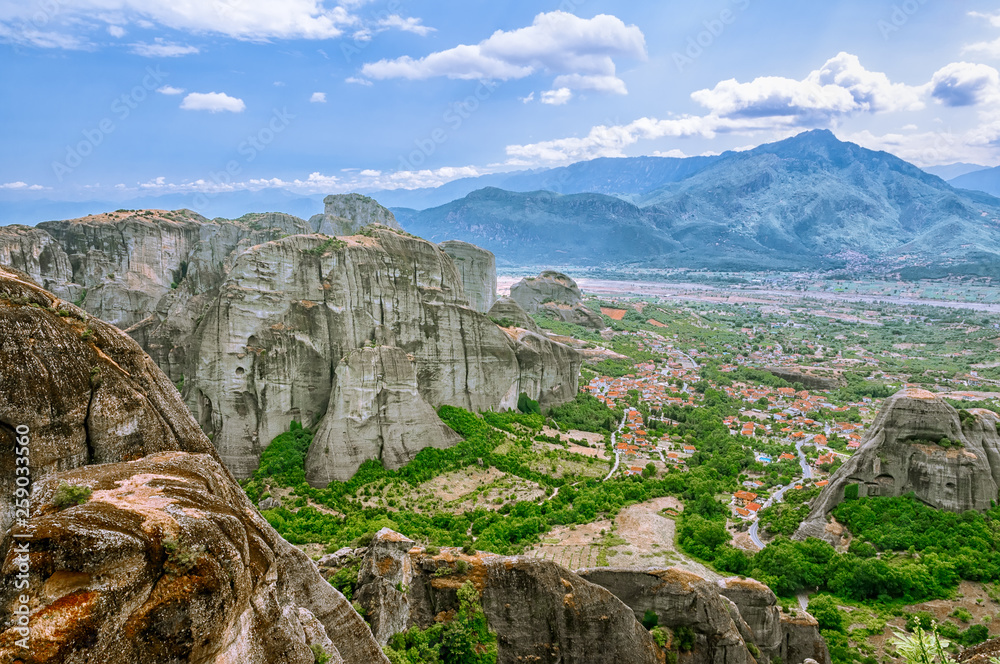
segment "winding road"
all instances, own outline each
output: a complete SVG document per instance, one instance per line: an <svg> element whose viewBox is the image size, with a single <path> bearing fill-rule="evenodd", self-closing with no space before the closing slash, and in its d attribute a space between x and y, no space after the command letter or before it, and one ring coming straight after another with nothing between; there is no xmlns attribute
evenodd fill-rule
<svg viewBox="0 0 1000 664"><path fill-rule="evenodd" d="M785 492L803 480L812 478L813 473L805 454L802 450L803 446L811 441L814 436L808 436L796 444L796 449L799 457L799 461L803 476L801 478L793 479L791 483L780 488L772 494L770 498L764 502L761 509L763 509L781 501ZM759 520L755 517L748 532L751 539L758 548L763 549L765 545L759 538Z"/></svg>
<svg viewBox="0 0 1000 664"><path fill-rule="evenodd" d="M608 475L604 479L603 481L608 481L618 469L620 462L620 455L616 445L616 440L617 434L621 432L625 425L627 420L627 416L631 409L627 409L620 424L616 431L612 433L611 440L612 447L615 457L615 462Z"/></svg>

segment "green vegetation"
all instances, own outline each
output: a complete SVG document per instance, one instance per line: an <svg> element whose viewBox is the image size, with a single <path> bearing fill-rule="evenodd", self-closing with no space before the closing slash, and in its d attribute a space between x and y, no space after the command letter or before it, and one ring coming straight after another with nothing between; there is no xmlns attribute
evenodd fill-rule
<svg viewBox="0 0 1000 664"><path fill-rule="evenodd" d="M435 624L423 630L415 627L391 637L384 651L392 664L497 664L498 650L496 634L488 629L485 616L480 604L480 596L471 581L467 581L458 589L459 610L450 622Z"/></svg>
<svg viewBox="0 0 1000 664"><path fill-rule="evenodd" d="M53 499L53 504L60 510L85 503L89 500L92 494L92 489L86 486L69 484L67 481L61 481L56 490Z"/></svg>
<svg viewBox="0 0 1000 664"><path fill-rule="evenodd" d="M330 237L317 246L307 250L304 252L314 256L321 256L331 250L337 251L347 246L347 242L335 237Z"/></svg>
<svg viewBox="0 0 1000 664"><path fill-rule="evenodd" d="M561 429L566 430L571 429L609 434L616 429L624 414L624 410L620 408L612 410L594 396L584 392L579 392L574 400L549 410L547 416L556 421Z"/></svg>

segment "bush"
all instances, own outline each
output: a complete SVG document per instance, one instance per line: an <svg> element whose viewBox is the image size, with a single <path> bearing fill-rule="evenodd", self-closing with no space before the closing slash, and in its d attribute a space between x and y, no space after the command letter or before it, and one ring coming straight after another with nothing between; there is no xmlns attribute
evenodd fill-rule
<svg viewBox="0 0 1000 664"><path fill-rule="evenodd" d="M326 664L331 661L332 657L320 644L313 644L311 647L314 657L314 664Z"/></svg>
<svg viewBox="0 0 1000 664"><path fill-rule="evenodd" d="M807 611L818 621L820 630L831 630L839 632L844 632L844 614L838 607L836 603L831 597L823 595L819 595L811 598L808 604Z"/></svg>
<svg viewBox="0 0 1000 664"><path fill-rule="evenodd" d="M657 626L659 621L658 613L651 609L645 611L642 621L642 624L647 630L651 630Z"/></svg>
<svg viewBox="0 0 1000 664"><path fill-rule="evenodd" d="M92 494L92 490L88 486L74 485L62 481L58 486L54 495L53 502L59 510L82 504L87 502Z"/></svg>
<svg viewBox="0 0 1000 664"><path fill-rule="evenodd" d="M539 403L529 397L526 393L522 392L519 396L517 406L519 411L526 414L534 414L541 415L541 411Z"/></svg>

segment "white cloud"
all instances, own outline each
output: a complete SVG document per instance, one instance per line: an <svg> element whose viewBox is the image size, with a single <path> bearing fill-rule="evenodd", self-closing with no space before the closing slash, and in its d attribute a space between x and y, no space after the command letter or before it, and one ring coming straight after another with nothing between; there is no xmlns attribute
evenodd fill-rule
<svg viewBox="0 0 1000 664"><path fill-rule="evenodd" d="M50 31L44 31L25 27L25 23L13 28L0 21L0 42L40 48L56 48L68 50L82 50L92 48L92 45L85 40L73 35Z"/></svg>
<svg viewBox="0 0 1000 664"><path fill-rule="evenodd" d="M118 25L109 25L107 29L109 34L113 37L118 38L125 36L126 30L122 27Z"/></svg>
<svg viewBox="0 0 1000 664"><path fill-rule="evenodd" d="M5 183L0 184L0 189L9 190L19 190L34 191L46 189L46 187L36 184L30 185L22 181L17 181L13 182Z"/></svg>
<svg viewBox="0 0 1000 664"><path fill-rule="evenodd" d="M200 51L198 47L168 42L158 38L154 43L135 43L130 45L133 53L145 57L177 57L187 55L196 54Z"/></svg>
<svg viewBox="0 0 1000 664"><path fill-rule="evenodd" d="M70 35L93 24L95 16L115 15L115 25L126 19L146 28L158 26L193 33L219 34L234 38L252 40L281 39L326 39L341 36L345 27L357 24L361 20L350 11L362 3L342 2L336 5L320 0L216 0L184 1L154 0L57 0L53 16L46 16L50 25L57 25ZM0 22L6 23L23 40L33 39L22 30L39 14L39 4L34 2L5 2L0 7Z"/></svg>
<svg viewBox="0 0 1000 664"><path fill-rule="evenodd" d="M573 91L566 87L542 92L541 101L543 104L554 105L564 105L573 97Z"/></svg>
<svg viewBox="0 0 1000 664"><path fill-rule="evenodd" d="M966 46L963 52L968 53L980 53L990 58L1000 59L1000 37L991 41L986 41L973 43ZM976 12L970 12L971 16L987 20L993 27L1000 28L1000 13L996 14L987 14Z"/></svg>
<svg viewBox="0 0 1000 664"><path fill-rule="evenodd" d="M536 93L532 92L530 94L525 97L518 97L519 101L523 103L527 104L533 101L534 99L535 94Z"/></svg>
<svg viewBox="0 0 1000 664"><path fill-rule="evenodd" d="M245 110L245 105L242 99L232 97L224 93L212 92L208 93L191 93L186 96L181 103L180 108L186 110L204 110L213 113L226 111L231 112L241 112Z"/></svg>
<svg viewBox="0 0 1000 664"><path fill-rule="evenodd" d="M314 92L310 98L310 103L326 103L327 99L326 98L326 94L322 92Z"/></svg>
<svg viewBox="0 0 1000 664"><path fill-rule="evenodd" d="M183 88L179 88L169 85L165 85L155 90L159 93L166 95L176 95L181 94L185 91Z"/></svg>
<svg viewBox="0 0 1000 664"><path fill-rule="evenodd" d="M379 28L388 29L397 29L401 31L413 33L422 36L426 36L437 29L423 25L421 19L412 17L404 18L394 14L379 20L377 24Z"/></svg>
<svg viewBox="0 0 1000 664"><path fill-rule="evenodd" d="M358 77L352 77L345 78L345 83L355 84L368 87L372 86L374 84L370 80Z"/></svg>
<svg viewBox="0 0 1000 664"><path fill-rule="evenodd" d="M931 82L931 95L941 103L952 107L971 106L1000 101L1000 72L988 65L960 62L950 64L937 71L933 76Z"/></svg>
<svg viewBox="0 0 1000 664"><path fill-rule="evenodd" d="M417 59L408 56L365 64L361 72L371 79L402 78L416 80L434 78L509 80L523 78L538 72L557 74L554 89L567 88L626 94L625 84L616 75L615 57L646 58L646 48L643 33L634 25L628 26L616 17L602 14L588 20L561 11L537 14L531 26L511 31L497 31L487 39L475 45L461 45Z"/></svg>

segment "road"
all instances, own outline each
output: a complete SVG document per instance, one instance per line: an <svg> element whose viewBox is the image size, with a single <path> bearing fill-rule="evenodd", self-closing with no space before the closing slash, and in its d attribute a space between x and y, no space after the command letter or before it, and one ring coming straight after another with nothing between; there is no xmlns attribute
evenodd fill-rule
<svg viewBox="0 0 1000 664"><path fill-rule="evenodd" d="M610 479L618 469L620 462L620 456L616 446L616 439L617 435L624 427L626 423L628 414L631 409L626 409L623 418L616 431L612 433L611 439L612 449L615 455L615 462L609 473L602 481L606 481Z"/></svg>
<svg viewBox="0 0 1000 664"><path fill-rule="evenodd" d="M798 453L800 466L803 472L803 478L793 479L791 483L780 488L773 493L769 499L762 504L762 509L781 501L785 492L805 479L812 478L813 472L804 452L802 451L802 447L813 439L813 436L808 436L796 444L797 453ZM755 517L748 532L751 539L758 548L763 549L765 545L759 538L759 520Z"/></svg>

